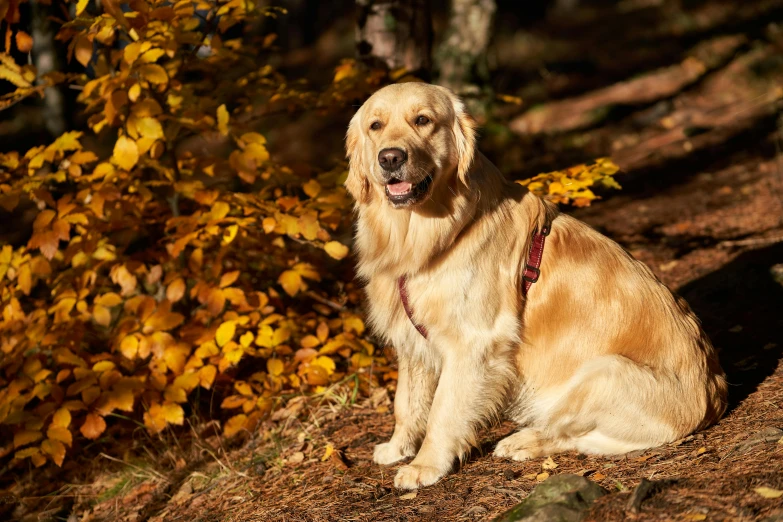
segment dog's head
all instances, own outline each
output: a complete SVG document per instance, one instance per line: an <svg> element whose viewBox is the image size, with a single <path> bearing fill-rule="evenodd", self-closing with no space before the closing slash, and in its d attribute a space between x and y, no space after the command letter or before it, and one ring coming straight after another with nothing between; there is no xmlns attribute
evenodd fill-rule
<svg viewBox="0 0 783 522"><path fill-rule="evenodd" d="M411 207L425 200L440 187L453 183L456 179L467 186L467 175L473 161L475 142L475 123L467 113L461 100L448 89L428 84L411 82L388 86L378 91L365 102L349 123L346 141L347 155L350 161L350 169L346 184L348 190L359 203L366 203L374 198L387 199L394 208Z"/></svg>

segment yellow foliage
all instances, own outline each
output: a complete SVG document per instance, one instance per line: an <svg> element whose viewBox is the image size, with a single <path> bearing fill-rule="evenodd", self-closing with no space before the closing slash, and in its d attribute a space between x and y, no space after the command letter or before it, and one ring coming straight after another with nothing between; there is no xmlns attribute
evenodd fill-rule
<svg viewBox="0 0 783 522"><path fill-rule="evenodd" d="M300 109L344 114L355 103L394 78L349 59L334 70L334 81L324 92L310 92L254 58L259 53L240 39L224 40L227 28L252 25L279 11L256 2L137 2L125 3L76 1L76 19L62 24L57 38L66 44L73 68L89 67L83 74L55 72L43 75L0 51L0 81L13 92L0 95L0 110L61 83L81 85L78 101L87 129L67 132L49 144L0 154L0 204L10 212L22 201L30 201L37 213L28 243L18 247L0 247L0 420L8 429L0 442L12 461L61 465L76 438L99 440L121 412L154 433L182 424L200 387L211 391L227 412L220 414L226 437L256 428L285 397L321 392L355 374L362 392L396 376L383 352L370 343L363 317L359 313L360 293L346 271L349 246L336 239L350 236L352 202L344 187L346 164L304 177L272 156L264 133L271 122L250 117ZM583 205L595 199L595 187L615 187L616 166L603 158L592 164L541 175L521 183L555 201ZM113 136L107 151L91 144ZM19 49L31 42L15 28ZM218 151L192 143L218 142ZM200 41L210 53L193 53ZM84 133L102 134L101 140L88 139Z"/></svg>

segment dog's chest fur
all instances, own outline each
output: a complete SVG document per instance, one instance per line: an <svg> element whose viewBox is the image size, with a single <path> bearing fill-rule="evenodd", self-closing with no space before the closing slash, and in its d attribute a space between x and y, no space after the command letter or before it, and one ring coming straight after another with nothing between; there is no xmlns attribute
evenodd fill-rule
<svg viewBox="0 0 783 522"><path fill-rule="evenodd" d="M528 243L525 226L518 234L505 234L484 225L479 229L473 230L469 241L456 241L452 248L434 263L416 274L407 276L406 286L409 306L412 312L412 321L405 311L400 294L397 274L383 273L371 275L367 288L370 319L374 329L399 351L428 360L436 367L446 353L464 350L479 352L495 344L519 341L522 299L520 293L520 268L524 262L524 253ZM426 328L428 335L426 341L414 326L413 321ZM483 246L493 241L493 249ZM505 244L501 250L497 248L498 242Z"/></svg>

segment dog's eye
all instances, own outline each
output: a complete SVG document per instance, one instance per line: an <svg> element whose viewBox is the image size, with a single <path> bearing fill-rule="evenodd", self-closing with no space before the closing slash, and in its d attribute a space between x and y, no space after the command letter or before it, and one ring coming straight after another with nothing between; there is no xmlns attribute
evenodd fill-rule
<svg viewBox="0 0 783 522"><path fill-rule="evenodd" d="M415 122L417 126L422 126L428 124L431 120L425 116L418 116Z"/></svg>
<svg viewBox="0 0 783 522"><path fill-rule="evenodd" d="M370 127L371 130L379 130L381 127L381 123L378 121L376 121L372 123Z"/></svg>

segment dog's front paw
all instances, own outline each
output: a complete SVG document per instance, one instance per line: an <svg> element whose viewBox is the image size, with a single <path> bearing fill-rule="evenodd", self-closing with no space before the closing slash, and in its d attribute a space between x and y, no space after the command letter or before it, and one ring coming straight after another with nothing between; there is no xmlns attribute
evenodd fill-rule
<svg viewBox="0 0 783 522"><path fill-rule="evenodd" d="M379 444L375 446L373 457L373 461L377 464L382 465L389 465L399 461L407 457L413 456L413 454L406 452L397 444L391 441L390 442Z"/></svg>
<svg viewBox="0 0 783 522"><path fill-rule="evenodd" d="M395 487L399 489L416 489L420 487L432 485L440 479L445 473L434 467L411 464L403 466L399 469L394 481Z"/></svg>

